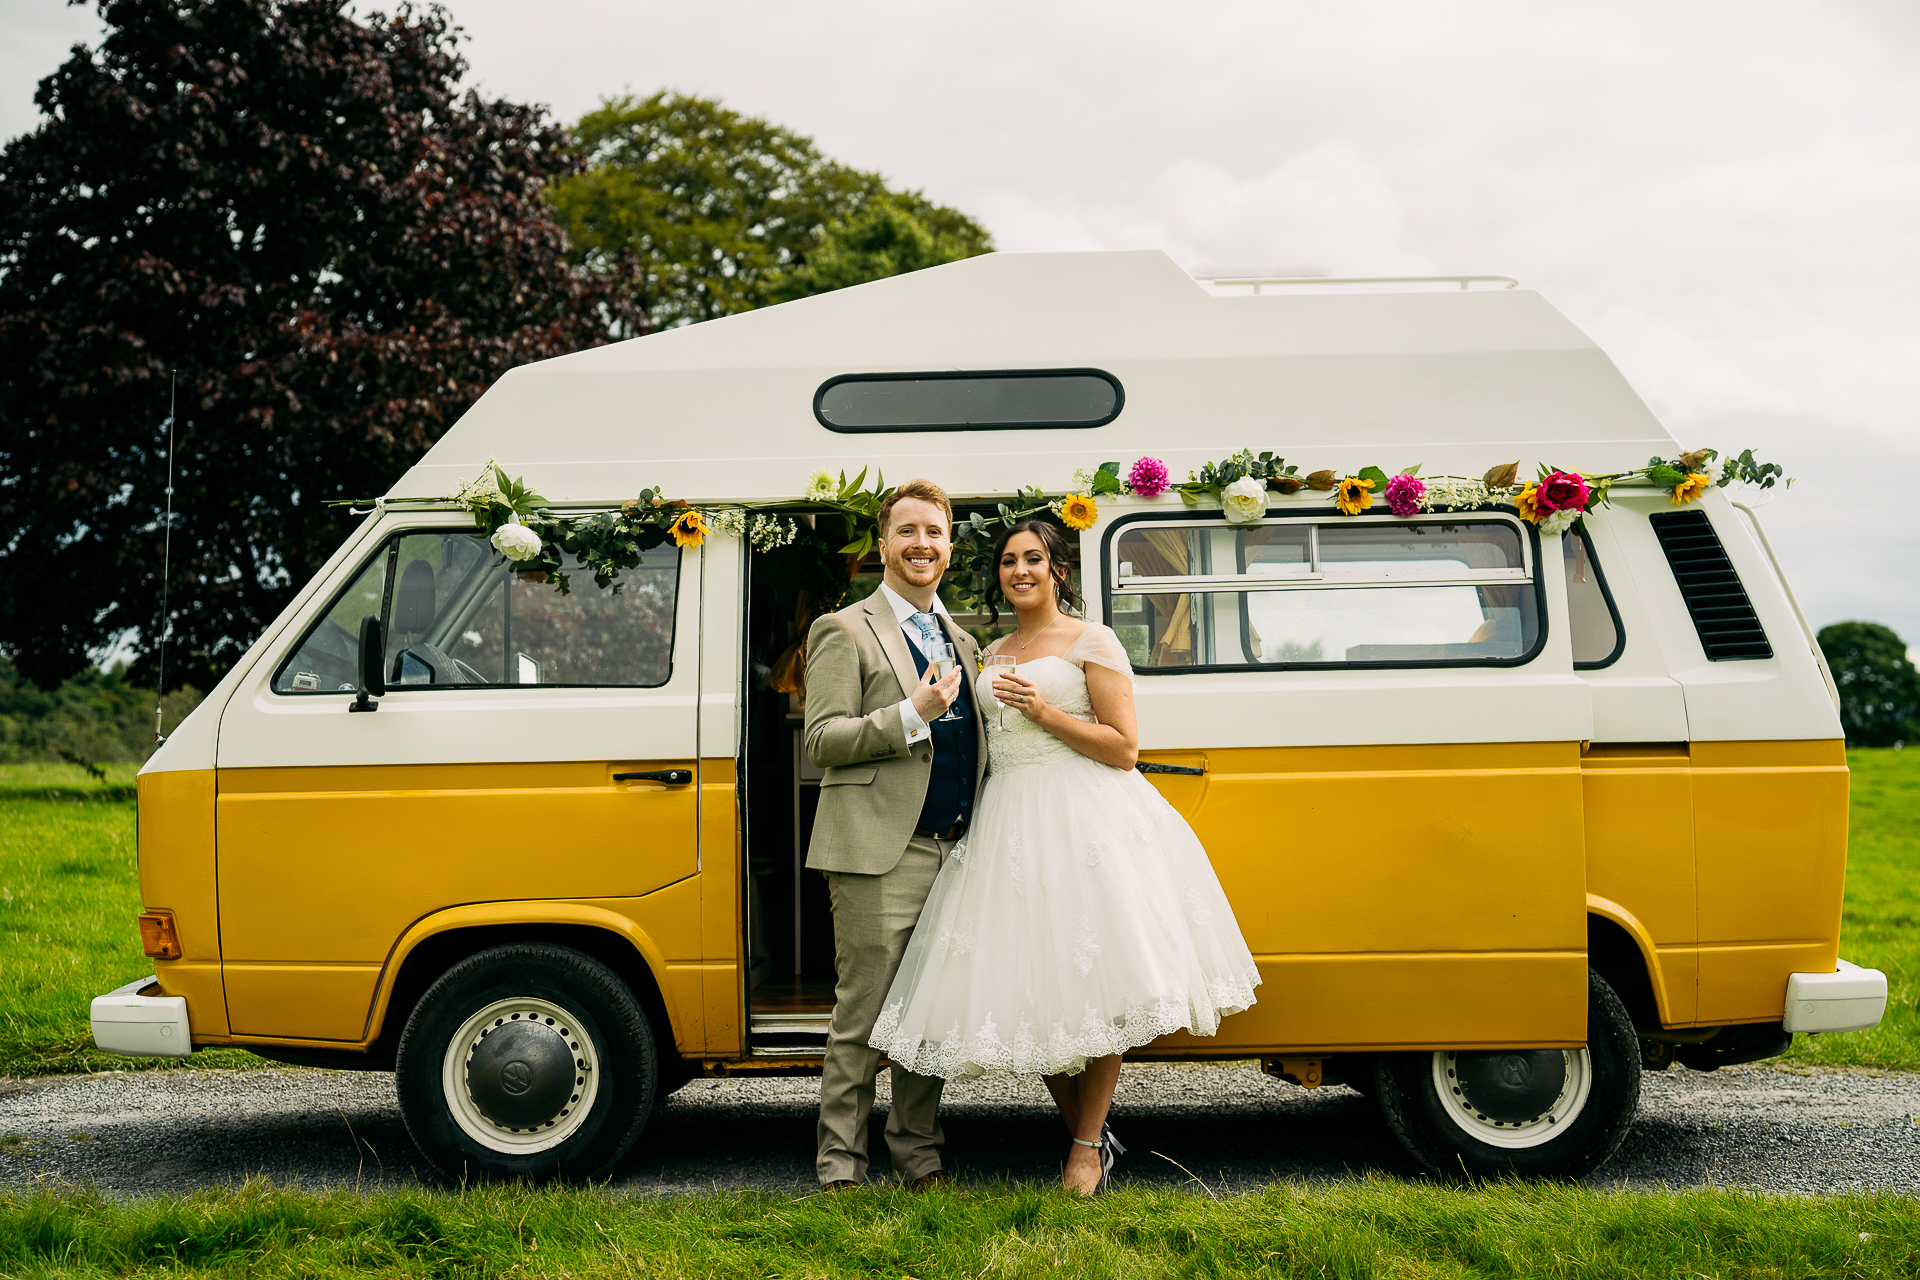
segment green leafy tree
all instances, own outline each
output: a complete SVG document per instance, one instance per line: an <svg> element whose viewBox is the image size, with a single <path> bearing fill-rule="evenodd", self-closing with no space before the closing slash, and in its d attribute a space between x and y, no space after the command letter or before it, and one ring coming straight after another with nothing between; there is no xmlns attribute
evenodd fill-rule
<svg viewBox="0 0 1920 1280"><path fill-rule="evenodd" d="M12 663L0 655L0 763L48 763L61 761L92 765L142 762L155 750L156 694L128 683L124 664L105 672L91 666L51 690L44 691L22 678ZM201 694L191 688L181 688L166 696L159 728L169 734L199 702Z"/></svg>
<svg viewBox="0 0 1920 1280"><path fill-rule="evenodd" d="M341 542L353 519L322 500L382 492L508 367L592 345L642 325L614 256L592 273L579 268L544 191L582 165L541 110L458 91L465 69L449 17L435 6L358 19L343 0L100 0L108 31L98 49L78 48L37 90L42 122L0 155L0 549L0 647L43 689L87 668L88 656L134 634L134 679L150 683L157 633L169 374L178 371L179 402L169 680L208 688Z"/></svg>
<svg viewBox="0 0 1920 1280"><path fill-rule="evenodd" d="M727 109L715 100L662 92L649 97L608 99L578 122L573 137L589 158L589 171L558 183L551 197L584 263L609 270L627 253L641 269L639 304L657 327L699 321L991 251L990 237L978 223L915 192L889 190L880 176L838 164L822 155L812 140L769 122Z"/></svg>
<svg viewBox="0 0 1920 1280"><path fill-rule="evenodd" d="M1850 746L1887 747L1899 742L1920 742L1920 674L1907 656L1905 644L1891 629L1875 623L1848 621L1824 627L1817 637L1841 696L1841 721Z"/></svg>

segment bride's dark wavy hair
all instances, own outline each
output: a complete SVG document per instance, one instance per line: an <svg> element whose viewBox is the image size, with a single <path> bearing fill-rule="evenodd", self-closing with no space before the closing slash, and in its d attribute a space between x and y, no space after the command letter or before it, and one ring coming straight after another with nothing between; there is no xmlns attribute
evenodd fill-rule
<svg viewBox="0 0 1920 1280"><path fill-rule="evenodd" d="M990 625L996 625L1001 605L1011 606L1002 593L1000 582L1000 563L1008 542L1019 533L1032 533L1038 538L1047 555L1058 604L1079 614L1081 601L1071 585L1072 548L1062 528L1053 522L1031 519L1013 524L1001 532L993 543L984 596L990 615Z"/></svg>

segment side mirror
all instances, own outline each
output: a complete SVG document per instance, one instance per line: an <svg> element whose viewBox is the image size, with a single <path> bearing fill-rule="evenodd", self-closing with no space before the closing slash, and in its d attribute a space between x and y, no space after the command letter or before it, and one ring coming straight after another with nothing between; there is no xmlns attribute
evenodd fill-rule
<svg viewBox="0 0 1920 1280"><path fill-rule="evenodd" d="M385 644L383 622L377 614L370 614L362 618L358 640L358 696L348 710L355 712L377 711L379 705L373 699L385 696L387 690L384 675Z"/></svg>

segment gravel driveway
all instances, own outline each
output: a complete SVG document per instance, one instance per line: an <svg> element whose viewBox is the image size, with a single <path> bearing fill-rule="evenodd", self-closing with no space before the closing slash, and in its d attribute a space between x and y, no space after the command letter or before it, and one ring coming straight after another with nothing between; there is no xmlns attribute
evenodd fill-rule
<svg viewBox="0 0 1920 1280"><path fill-rule="evenodd" d="M239 1182L255 1172L307 1186L409 1184L428 1178L400 1119L389 1075L278 1069L245 1072L189 1070L0 1082L0 1185L71 1179L118 1191L174 1191ZM1645 1076L1640 1116L1621 1152L1591 1180L1595 1185L1686 1186L1708 1183L1797 1193L1853 1188L1920 1192L1920 1075L1824 1072L1813 1074L1734 1068L1707 1075L1676 1067ZM1215 1191L1246 1190L1280 1179L1328 1180L1370 1171L1411 1178L1420 1172L1391 1136L1371 1102L1339 1085L1308 1091L1265 1077L1252 1065L1139 1065L1125 1067L1113 1125L1132 1152L1121 1168L1130 1179L1170 1186L1199 1179ZM810 1189L817 1080L696 1081L667 1100L614 1180L618 1187L669 1192L751 1187L786 1192ZM964 1179L1056 1179L1066 1142L1039 1083L997 1075L949 1086L945 1111L951 1170ZM876 1119L872 1150L884 1153Z"/></svg>

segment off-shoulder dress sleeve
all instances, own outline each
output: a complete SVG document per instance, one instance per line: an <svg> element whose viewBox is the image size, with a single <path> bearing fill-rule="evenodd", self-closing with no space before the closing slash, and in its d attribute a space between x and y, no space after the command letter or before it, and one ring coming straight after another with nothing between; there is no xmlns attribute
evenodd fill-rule
<svg viewBox="0 0 1920 1280"><path fill-rule="evenodd" d="M1133 667L1123 644L1109 627L1090 621L1065 657L1083 667L1090 662L1133 677Z"/></svg>

